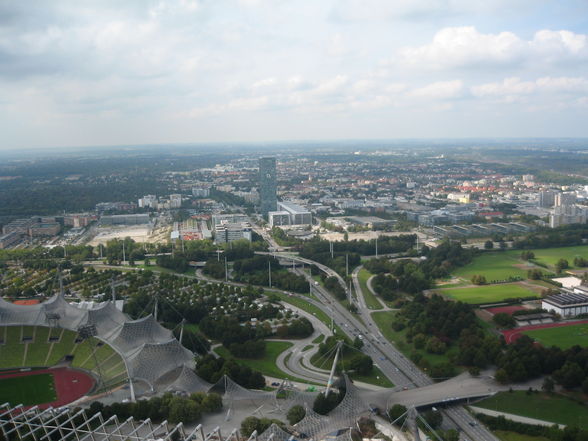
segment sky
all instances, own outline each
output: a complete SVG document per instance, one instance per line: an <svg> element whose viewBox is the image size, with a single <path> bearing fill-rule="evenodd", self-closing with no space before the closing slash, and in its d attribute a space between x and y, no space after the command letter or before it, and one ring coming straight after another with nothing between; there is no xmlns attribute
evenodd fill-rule
<svg viewBox="0 0 588 441"><path fill-rule="evenodd" d="M166 143L253 142L300 140L503 137L588 137L588 0L94 0L0 0L0 149Z"/></svg>

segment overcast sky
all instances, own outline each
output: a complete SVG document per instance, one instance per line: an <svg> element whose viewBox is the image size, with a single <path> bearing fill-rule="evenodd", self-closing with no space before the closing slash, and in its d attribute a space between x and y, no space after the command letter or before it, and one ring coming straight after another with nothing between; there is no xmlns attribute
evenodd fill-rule
<svg viewBox="0 0 588 441"><path fill-rule="evenodd" d="M0 148L224 141L244 141L459 137L588 137L588 0L177 0L171 1L121 0L0 0Z"/></svg>

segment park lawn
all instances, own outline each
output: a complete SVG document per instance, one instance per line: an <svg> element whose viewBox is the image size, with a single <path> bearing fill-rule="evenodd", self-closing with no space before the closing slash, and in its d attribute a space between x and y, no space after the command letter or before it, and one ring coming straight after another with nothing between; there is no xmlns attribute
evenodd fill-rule
<svg viewBox="0 0 588 441"><path fill-rule="evenodd" d="M280 292L272 292L272 295L276 295L283 302L289 303L315 316L322 322L330 329L331 325L331 317L325 312L314 305L305 301L299 297L291 297ZM345 336L345 334L335 322L334 327L335 333L339 335ZM349 340L346 336L346 340L349 341Z"/></svg>
<svg viewBox="0 0 588 441"><path fill-rule="evenodd" d="M510 431L497 430L493 432L501 441L549 441L549 439L545 437L539 436L533 436Z"/></svg>
<svg viewBox="0 0 588 441"><path fill-rule="evenodd" d="M554 267L558 260L563 258L567 260L571 268L574 268L573 262L575 257L582 257L588 260L588 245L582 245L580 246L566 247L554 248L531 250L535 255L535 261Z"/></svg>
<svg viewBox="0 0 588 441"><path fill-rule="evenodd" d="M588 407L585 406L559 394L551 394L540 392L534 392L530 395L525 391L515 391L511 392L500 392L475 404L475 406L495 411L513 414L565 425L577 426L584 429L588 429Z"/></svg>
<svg viewBox="0 0 588 441"><path fill-rule="evenodd" d="M389 311L382 311L378 312L373 312L372 316L383 336L409 359L412 354L417 353L431 365L435 365L443 363L450 363L450 356L457 353L458 349L456 346L450 346L445 354L432 354L423 349L416 349L410 344L406 342L406 329L396 332L392 327L396 313ZM456 371L459 372L460 368L456 366Z"/></svg>
<svg viewBox="0 0 588 441"><path fill-rule="evenodd" d="M217 354L226 359L235 359L239 364L247 366L262 373L264 375L277 378L289 378L294 379L277 367L276 361L278 356L283 352L289 349L293 344L289 342L266 341L266 349L264 357L259 359L248 359L235 357L223 346L216 347L214 350ZM296 380L298 381L307 382L303 380Z"/></svg>
<svg viewBox="0 0 588 441"><path fill-rule="evenodd" d="M47 373L42 374L0 379L0 401L9 403L13 405L21 404L26 406L47 403L57 400L53 375Z"/></svg>
<svg viewBox="0 0 588 441"><path fill-rule="evenodd" d="M506 299L517 298L537 297L538 294L518 284L498 284L496 285L484 285L466 288L442 289L438 291L442 294L455 300L471 304L478 304L498 302Z"/></svg>
<svg viewBox="0 0 588 441"><path fill-rule="evenodd" d="M382 305L378 299L369 289L367 285L367 282L372 275L368 270L362 268L358 274L358 281L360 286L363 293L364 299L369 309L378 310L382 309Z"/></svg>
<svg viewBox="0 0 588 441"><path fill-rule="evenodd" d="M324 335L322 334L316 337L316 338L312 340L312 343L315 344L321 343L324 339Z"/></svg>
<svg viewBox="0 0 588 441"><path fill-rule="evenodd" d="M559 327L539 329L524 331L523 333L531 337L545 347L557 346L562 349L567 349L573 346L578 345L585 347L588 347L588 323L573 325Z"/></svg>
<svg viewBox="0 0 588 441"><path fill-rule="evenodd" d="M483 275L489 283L494 280L506 280L510 277L516 277L527 278L527 270L515 267L514 265L525 263L519 259L521 251L513 250L514 251L492 252L486 252L474 258L472 262L454 271L453 275L469 280L475 275Z"/></svg>
<svg viewBox="0 0 588 441"><path fill-rule="evenodd" d="M362 382L388 388L394 387L394 385L379 368L377 365L378 360L373 360L374 365L371 372L367 375L361 375L352 371L348 372L351 379ZM327 357L322 356L317 352L309 359L312 365L321 369L331 370L331 368L334 357L334 353ZM357 354L364 354L359 350L350 348L346 346L343 346L342 354L340 361L342 368L345 369L347 363Z"/></svg>

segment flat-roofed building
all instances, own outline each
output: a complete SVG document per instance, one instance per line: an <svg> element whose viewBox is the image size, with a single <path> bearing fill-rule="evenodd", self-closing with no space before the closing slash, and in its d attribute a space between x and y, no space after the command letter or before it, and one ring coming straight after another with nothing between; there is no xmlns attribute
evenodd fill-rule
<svg viewBox="0 0 588 441"><path fill-rule="evenodd" d="M4 234L0 235L0 249L4 249L12 247L16 245L21 241L22 237L22 233L17 232L15 231L11 231L11 232Z"/></svg>
<svg viewBox="0 0 588 441"><path fill-rule="evenodd" d="M29 229L29 234L31 237L48 236L53 236L58 234L61 230L61 225L56 222L52 222L48 223L39 223L32 225Z"/></svg>
<svg viewBox="0 0 588 441"><path fill-rule="evenodd" d="M588 313L588 295L583 293L577 292L578 288L574 288L576 292L568 291L567 290L555 295L549 296L542 300L542 309L559 314L562 317L574 317L578 315Z"/></svg>
<svg viewBox="0 0 588 441"><path fill-rule="evenodd" d="M270 223L270 226L297 225L312 225L312 215L310 211L294 203L286 201L276 203L279 211L272 211L268 213L268 219Z"/></svg>
<svg viewBox="0 0 588 441"><path fill-rule="evenodd" d="M100 217L100 223L103 225L132 225L149 224L150 220L149 214L135 214L113 215L108 215Z"/></svg>
<svg viewBox="0 0 588 441"><path fill-rule="evenodd" d="M250 224L246 222L239 223L224 223L215 226L215 243L219 244L222 243L229 243L238 240L245 239L251 242L252 238L252 232Z"/></svg>
<svg viewBox="0 0 588 441"><path fill-rule="evenodd" d="M235 223L248 222L249 220L248 216L244 214L237 213L235 214L212 214L212 223L213 227L220 225L224 223Z"/></svg>

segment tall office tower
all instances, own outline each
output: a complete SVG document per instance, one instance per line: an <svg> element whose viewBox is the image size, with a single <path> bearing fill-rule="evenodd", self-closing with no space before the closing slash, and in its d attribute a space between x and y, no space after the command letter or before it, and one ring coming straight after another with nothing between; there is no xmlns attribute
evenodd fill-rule
<svg viewBox="0 0 588 441"><path fill-rule="evenodd" d="M260 210L263 216L267 218L268 212L277 210L277 189L276 166L276 158L265 157L267 158L260 158L259 163L259 184L260 206Z"/></svg>

